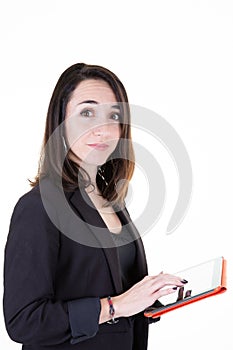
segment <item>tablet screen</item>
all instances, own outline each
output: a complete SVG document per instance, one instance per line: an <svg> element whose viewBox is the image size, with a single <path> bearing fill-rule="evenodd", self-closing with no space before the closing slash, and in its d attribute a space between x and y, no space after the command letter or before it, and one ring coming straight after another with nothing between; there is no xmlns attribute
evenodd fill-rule
<svg viewBox="0 0 233 350"><path fill-rule="evenodd" d="M185 287L178 288L176 292L160 298L159 300L163 305L162 309L167 306L175 303L179 303L186 299L194 298L202 294L208 293L216 288L221 285L222 267L223 257L219 257L200 264L175 273L174 274L188 281L189 282L183 286Z"/></svg>

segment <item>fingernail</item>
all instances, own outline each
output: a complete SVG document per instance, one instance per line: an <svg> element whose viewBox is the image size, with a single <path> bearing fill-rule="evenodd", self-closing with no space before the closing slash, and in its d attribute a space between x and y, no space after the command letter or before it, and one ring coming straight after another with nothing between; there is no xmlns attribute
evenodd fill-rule
<svg viewBox="0 0 233 350"><path fill-rule="evenodd" d="M188 281L184 279L183 279L180 281L184 284L188 283Z"/></svg>
<svg viewBox="0 0 233 350"><path fill-rule="evenodd" d="M191 296L192 290L187 290L184 298L187 298Z"/></svg>
<svg viewBox="0 0 233 350"><path fill-rule="evenodd" d="M171 289L176 290L177 290L177 287L174 287Z"/></svg>

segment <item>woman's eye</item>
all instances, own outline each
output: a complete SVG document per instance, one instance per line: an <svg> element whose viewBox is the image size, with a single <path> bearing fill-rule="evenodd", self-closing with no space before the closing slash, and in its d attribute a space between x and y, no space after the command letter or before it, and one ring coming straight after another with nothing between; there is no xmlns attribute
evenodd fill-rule
<svg viewBox="0 0 233 350"><path fill-rule="evenodd" d="M117 113L113 113L111 116L111 118L115 121L120 121L121 116Z"/></svg>
<svg viewBox="0 0 233 350"><path fill-rule="evenodd" d="M90 117L94 114L89 110L85 110L80 113L83 117Z"/></svg>

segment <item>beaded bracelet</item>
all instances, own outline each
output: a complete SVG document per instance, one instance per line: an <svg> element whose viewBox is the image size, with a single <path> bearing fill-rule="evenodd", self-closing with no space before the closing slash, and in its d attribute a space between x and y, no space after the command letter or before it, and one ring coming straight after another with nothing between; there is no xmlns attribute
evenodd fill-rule
<svg viewBox="0 0 233 350"><path fill-rule="evenodd" d="M107 297L107 298L109 306L109 313L111 317L111 320L107 321L107 323L111 324L115 324L119 322L119 320L117 320L114 318L115 312L115 310L113 306L112 300L110 296Z"/></svg>

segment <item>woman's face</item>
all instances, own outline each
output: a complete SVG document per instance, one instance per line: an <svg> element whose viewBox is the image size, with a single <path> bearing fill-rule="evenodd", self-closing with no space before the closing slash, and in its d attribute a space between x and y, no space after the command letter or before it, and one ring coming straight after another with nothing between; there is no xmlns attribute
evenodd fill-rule
<svg viewBox="0 0 233 350"><path fill-rule="evenodd" d="M120 126L121 118L119 105L113 92L109 85L105 81L101 80L90 79L82 82L75 89L70 100L67 105L66 114L66 134L69 146L74 153L85 163L95 165L103 165L115 149L119 140L121 132Z"/></svg>

